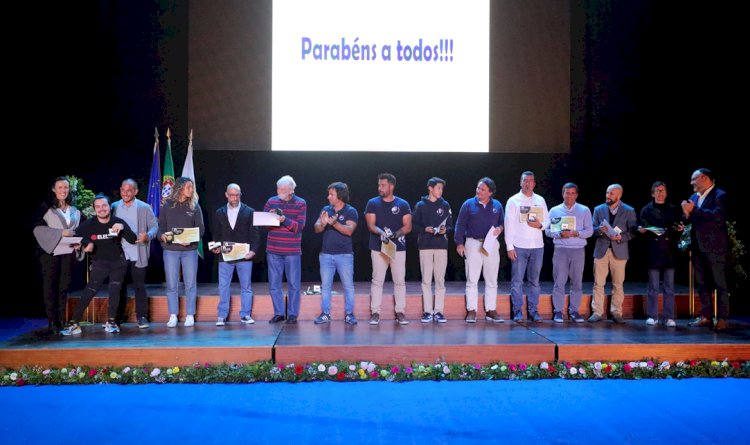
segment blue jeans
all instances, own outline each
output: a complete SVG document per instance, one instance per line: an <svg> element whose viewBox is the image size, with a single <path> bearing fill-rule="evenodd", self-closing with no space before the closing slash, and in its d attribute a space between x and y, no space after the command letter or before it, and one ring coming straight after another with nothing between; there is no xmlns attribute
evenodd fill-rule
<svg viewBox="0 0 750 445"><path fill-rule="evenodd" d="M187 299L186 306L186 315L195 315L196 311L198 254L196 249L185 251L178 251L164 250L163 253L164 266L167 288L168 310L170 314L178 314L179 308L178 291L180 268L182 265L182 275Z"/></svg>
<svg viewBox="0 0 750 445"><path fill-rule="evenodd" d="M243 261L228 263L223 261L219 263L219 303L217 309L217 316L223 318L227 318L229 313L231 296L230 293L230 287L235 268L236 269L241 288L241 302L240 317L250 316L252 311L253 293L251 284L252 268L253 264L252 261Z"/></svg>
<svg viewBox="0 0 750 445"><path fill-rule="evenodd" d="M675 305L674 282L674 268L666 268L663 272L663 284L664 288L663 297L663 320L675 319ZM660 269L648 269L649 281L647 295L647 316L656 320L658 319L658 299L660 284Z"/></svg>
<svg viewBox="0 0 750 445"><path fill-rule="evenodd" d="M279 255L268 252L267 257L268 269L269 289L272 299L274 311L274 315L285 315L282 282L282 276L286 275L288 287L288 315L298 316L300 303L301 269L301 256L297 255Z"/></svg>
<svg viewBox="0 0 750 445"><path fill-rule="evenodd" d="M527 312L530 314L536 312L540 293L539 277L542 266L544 248L538 248L529 249L521 248L515 248L517 259L512 262L511 285L511 298L514 311L520 311L523 305L523 291L524 277L525 275L529 285Z"/></svg>
<svg viewBox="0 0 750 445"><path fill-rule="evenodd" d="M322 312L330 315L331 307L331 300L332 286L335 273L337 272L344 288L345 300L345 314L353 313L354 309L354 301L355 295L353 277L353 254L338 254L334 255L321 253L319 256L320 268L320 273L322 285Z"/></svg>

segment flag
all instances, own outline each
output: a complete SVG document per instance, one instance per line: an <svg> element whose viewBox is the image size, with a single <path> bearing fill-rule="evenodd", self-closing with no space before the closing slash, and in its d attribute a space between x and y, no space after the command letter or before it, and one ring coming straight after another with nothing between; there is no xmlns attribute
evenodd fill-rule
<svg viewBox="0 0 750 445"><path fill-rule="evenodd" d="M158 137L158 131L155 127L155 132L154 136L155 140L153 150L153 157L148 189L147 200L148 203L151 207L156 217L159 216L161 200L161 179L160 175L161 171L160 164L160 157Z"/></svg>
<svg viewBox="0 0 750 445"><path fill-rule="evenodd" d="M167 151L166 151L164 168L162 178L161 203L163 205L167 198L171 196L173 186L175 181L174 172L174 168L171 149L171 134L169 128L167 131Z"/></svg>
<svg viewBox="0 0 750 445"><path fill-rule="evenodd" d="M189 144L186 157L183 168L181 176L190 178L192 180L197 192L197 185L195 177L193 158L193 141L192 128L189 137ZM203 249L202 240L199 240L198 245L198 255L203 259Z"/></svg>

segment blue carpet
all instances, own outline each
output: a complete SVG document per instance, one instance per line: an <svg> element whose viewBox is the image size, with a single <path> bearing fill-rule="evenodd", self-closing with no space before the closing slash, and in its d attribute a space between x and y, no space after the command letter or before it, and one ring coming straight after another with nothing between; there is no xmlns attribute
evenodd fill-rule
<svg viewBox="0 0 750 445"><path fill-rule="evenodd" d="M685 380L605 381L449 382L416 382L397 384L387 382L221 385L111 385L16 387L0 388L0 433L3 443L161 443L194 444L246 442L251 443L453 443L580 443L592 440L602 444L619 443L745 443L750 435L750 413L746 396L750 393L750 380L726 379L693 379Z"/></svg>

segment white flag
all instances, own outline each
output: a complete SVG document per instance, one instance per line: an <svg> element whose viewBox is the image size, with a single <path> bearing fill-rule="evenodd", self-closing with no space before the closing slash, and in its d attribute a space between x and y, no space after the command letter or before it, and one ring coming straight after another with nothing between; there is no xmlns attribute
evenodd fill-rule
<svg viewBox="0 0 750 445"><path fill-rule="evenodd" d="M191 129L189 140L189 144L188 149L181 176L190 178L195 185L195 175L193 159L193 150L192 133Z"/></svg>

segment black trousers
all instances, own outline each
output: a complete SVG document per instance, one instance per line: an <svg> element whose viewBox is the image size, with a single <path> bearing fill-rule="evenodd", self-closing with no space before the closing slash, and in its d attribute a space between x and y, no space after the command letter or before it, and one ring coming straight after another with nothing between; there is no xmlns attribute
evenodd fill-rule
<svg viewBox="0 0 750 445"><path fill-rule="evenodd" d="M124 257L116 260L93 260L88 282L81 296L81 300L76 307L71 320L76 321L80 321L85 310L98 291L103 285L104 281L109 277L109 294L108 319L116 319L120 298L120 292L122 283L127 267L128 262Z"/></svg>
<svg viewBox="0 0 750 445"><path fill-rule="evenodd" d="M70 254L54 256L49 254L44 253L39 257L43 280L43 289L45 305L48 322L53 324L59 328L66 317L66 310L68 294L68 290L71 280L75 259L75 254Z"/></svg>
<svg viewBox="0 0 750 445"><path fill-rule="evenodd" d="M148 318L149 314L149 305L145 281L147 268L138 268L135 261L128 261L127 270L129 270L135 294L136 312L137 319L144 317ZM128 320L127 305L127 287L125 278L124 276L120 294L120 300L117 315L117 319L123 321Z"/></svg>
<svg viewBox="0 0 750 445"><path fill-rule="evenodd" d="M697 252L693 262L696 280L696 284L698 289L701 307L701 314L708 318L713 318L713 306L711 300L712 291L716 288L717 294L718 318L727 319L729 316L729 298L726 274L726 267L728 263L728 259L726 255L718 255L711 253L707 253Z"/></svg>

